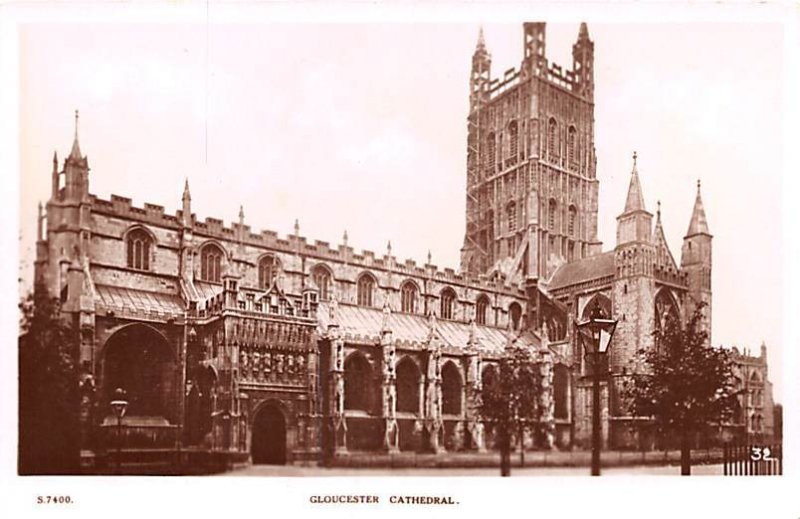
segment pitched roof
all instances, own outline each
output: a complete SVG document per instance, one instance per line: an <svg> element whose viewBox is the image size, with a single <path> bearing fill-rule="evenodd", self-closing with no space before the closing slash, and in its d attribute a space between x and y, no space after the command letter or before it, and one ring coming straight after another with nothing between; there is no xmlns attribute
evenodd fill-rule
<svg viewBox="0 0 800 519"><path fill-rule="evenodd" d="M349 341L365 343L375 343L379 341L384 319L384 312L380 309L363 307L339 303L336 308L335 317L343 338ZM408 349L423 349L427 345L431 330L429 319L422 315L395 312L390 314L388 320L388 327L391 331L396 346ZM438 319L434 327L442 344L442 352L462 353L467 349L472 325L460 322ZM487 326L475 325L473 329L480 353L492 355L501 355L509 341L509 332L503 329ZM317 313L319 326L323 334L331 323L329 303L321 302ZM536 339L533 335L525 334L522 339L529 343Z"/></svg>
<svg viewBox="0 0 800 519"><path fill-rule="evenodd" d="M580 283L605 277L614 275L614 251L609 251L603 253L591 256L575 261L567 263L558 268L551 278L548 287L550 291L574 285Z"/></svg>
<svg viewBox="0 0 800 519"><path fill-rule="evenodd" d="M686 237L698 234L710 234L702 200L700 190L700 182L698 179L697 188L697 193L692 215Z"/></svg>
<svg viewBox="0 0 800 519"><path fill-rule="evenodd" d="M108 309L125 310L146 313L153 313L171 315L182 315L185 309L184 302L178 295L146 291L122 287L106 285L96 285L96 301L98 305Z"/></svg>
<svg viewBox="0 0 800 519"><path fill-rule="evenodd" d="M624 213L627 213L640 210L645 210L644 201L636 164L634 163L625 206Z"/></svg>

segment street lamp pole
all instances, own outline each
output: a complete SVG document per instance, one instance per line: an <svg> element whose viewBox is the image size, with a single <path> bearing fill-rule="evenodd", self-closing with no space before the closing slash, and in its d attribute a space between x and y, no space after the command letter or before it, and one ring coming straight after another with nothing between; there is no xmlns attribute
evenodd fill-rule
<svg viewBox="0 0 800 519"><path fill-rule="evenodd" d="M591 476L600 476L600 455L602 446L601 429L601 419L600 402L601 398L600 387L600 379L606 372L604 360L605 361L617 323L614 319L603 318L600 308L596 306L589 319L580 323L575 322L578 339L582 343L586 358L590 361L593 381L592 390L592 443Z"/></svg>
<svg viewBox="0 0 800 519"><path fill-rule="evenodd" d="M128 403L126 399L126 393L122 388L117 388L114 393L114 399L109 403L117 418L117 440L116 467L117 473L121 473L121 457L122 435L122 418L124 417Z"/></svg>
<svg viewBox="0 0 800 519"><path fill-rule="evenodd" d="M593 393L592 407L593 413L592 436L591 476L600 476L600 454L602 442L601 435L601 414L600 405L601 395L600 388L601 366L599 353L595 353L592 358L593 368Z"/></svg>

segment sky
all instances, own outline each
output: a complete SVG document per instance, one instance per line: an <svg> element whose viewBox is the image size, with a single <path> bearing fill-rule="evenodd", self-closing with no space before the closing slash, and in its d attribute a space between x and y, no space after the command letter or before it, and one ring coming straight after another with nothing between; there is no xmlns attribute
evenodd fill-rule
<svg viewBox="0 0 800 519"><path fill-rule="evenodd" d="M170 214L179 208L184 180L188 177L196 216L236 221L241 204L250 228L289 234L298 218L301 236L338 244L347 229L351 246L383 253L390 239L396 257L423 262L429 250L436 265L457 268L463 239L469 66L480 26L476 23L442 24L245 24L229 25L116 23L112 24L36 24L20 27L20 250L23 279L31 280L37 202L48 200L53 151L61 163L71 147L77 108L81 150L89 157L91 192L104 199L116 194L133 198L134 205L161 204ZM647 208L654 213L659 200L666 237L678 263L699 179L713 243L713 344L751 348L756 353L763 340L768 347L776 400L780 401L783 318L782 161L783 34L781 25L728 23L588 24L595 47L595 133L600 185L598 231L606 251L614 247L616 217L623 209L634 150ZM483 25L494 78L522 60L522 22ZM578 21L547 25L547 58L569 69L572 45L578 34Z"/></svg>

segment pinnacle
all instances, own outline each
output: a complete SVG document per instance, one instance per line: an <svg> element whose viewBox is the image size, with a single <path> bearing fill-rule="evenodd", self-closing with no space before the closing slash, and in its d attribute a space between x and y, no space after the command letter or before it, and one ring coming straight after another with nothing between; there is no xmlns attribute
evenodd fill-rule
<svg viewBox="0 0 800 519"><path fill-rule="evenodd" d="M485 41L483 27L481 26L479 30L478 40L476 46L476 51L479 50L485 49Z"/></svg>
<svg viewBox="0 0 800 519"><path fill-rule="evenodd" d="M79 113L78 110L75 110L75 121L74 138L72 147L71 152L69 158L77 160L81 160L81 153L79 145L78 130Z"/></svg>
<svg viewBox="0 0 800 519"><path fill-rule="evenodd" d="M697 181L697 191L695 203L687 234L688 237L696 234L710 234L700 190L700 180Z"/></svg>
<svg viewBox="0 0 800 519"><path fill-rule="evenodd" d="M634 151L633 158L633 166L631 175L631 179L627 196L624 212L625 213L642 210L645 210L645 206L643 198L642 190L638 174L637 163L637 155Z"/></svg>

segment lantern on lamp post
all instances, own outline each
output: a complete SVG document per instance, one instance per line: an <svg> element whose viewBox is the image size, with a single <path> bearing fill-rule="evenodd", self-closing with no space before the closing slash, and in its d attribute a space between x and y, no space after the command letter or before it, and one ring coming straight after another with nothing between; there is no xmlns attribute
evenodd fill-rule
<svg viewBox="0 0 800 519"><path fill-rule="evenodd" d="M610 348L612 338L617 324L616 320L606 318L602 314L599 307L595 308L588 320L575 324L579 341L591 366L593 379L592 404L592 444L591 475L596 476L600 475L601 428L600 411L600 378L607 374L607 355Z"/></svg>

